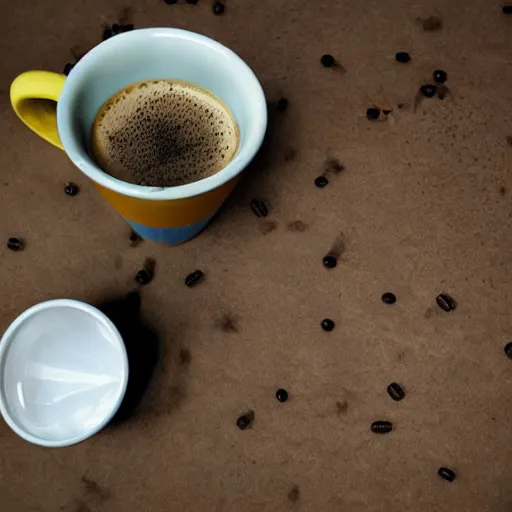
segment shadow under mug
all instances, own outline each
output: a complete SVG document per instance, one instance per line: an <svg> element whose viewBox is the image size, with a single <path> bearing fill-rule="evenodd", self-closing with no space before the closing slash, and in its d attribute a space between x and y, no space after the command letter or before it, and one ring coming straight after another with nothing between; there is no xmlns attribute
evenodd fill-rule
<svg viewBox="0 0 512 512"><path fill-rule="evenodd" d="M11 85L10 94L12 107L20 119L30 128L47 141L64 150L77 167L90 178L100 193L128 222L139 235L146 239L171 244L179 244L197 235L209 222L233 189L241 173L251 161L261 145L267 126L266 100L260 83L248 65L230 49L205 36L187 31L169 28L153 28L136 30L118 35L101 43L90 51L77 63L68 76L45 71L28 71L18 76ZM180 79L199 85L217 95L231 110L239 129L239 146L235 155L225 168L214 175L196 182L176 187L155 187L141 186L121 181L103 172L92 156L90 150L90 135L93 122L100 107L119 90L133 83L152 79Z"/></svg>

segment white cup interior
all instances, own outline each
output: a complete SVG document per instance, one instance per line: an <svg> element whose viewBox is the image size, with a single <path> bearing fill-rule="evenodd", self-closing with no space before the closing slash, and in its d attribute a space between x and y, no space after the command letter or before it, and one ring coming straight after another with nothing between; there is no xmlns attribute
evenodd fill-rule
<svg viewBox="0 0 512 512"><path fill-rule="evenodd" d="M123 341L118 331L109 319L97 309L79 301L60 299L41 303L28 309L15 320L3 335L0 346L0 410L5 420L16 433L30 442L44 446L65 446L79 442L96 433L111 420L123 399L128 379L128 360Z"/></svg>
<svg viewBox="0 0 512 512"><path fill-rule="evenodd" d="M267 115L265 98L260 84L251 69L233 52L219 43L204 36L183 30L164 28L136 30L115 36L92 49L74 68L66 81L57 109L58 129L65 150L79 168L100 184L116 190L123 183L103 173L91 156L89 150L91 128L96 115L103 103L121 89L136 82L152 79L176 79L188 81L206 88L220 98L230 109L238 125L240 137L238 150L234 158L222 171L199 182L169 189L179 189L177 198L204 192L231 179L247 165L260 147L266 129ZM149 192L162 192L162 189L132 185L119 192L142 197ZM173 198L167 187L164 194Z"/></svg>

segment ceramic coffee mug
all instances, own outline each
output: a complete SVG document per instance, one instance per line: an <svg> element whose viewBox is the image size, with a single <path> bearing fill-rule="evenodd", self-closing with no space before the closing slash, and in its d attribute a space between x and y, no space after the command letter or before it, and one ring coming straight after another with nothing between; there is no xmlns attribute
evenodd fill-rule
<svg viewBox="0 0 512 512"><path fill-rule="evenodd" d="M10 93L13 109L25 124L44 139L63 150L81 171L90 178L103 197L116 209L143 238L171 244L178 244L195 236L206 226L235 186L237 179L259 149L266 130L267 118L266 101L260 84L249 66L232 51L214 40L192 32L168 28L153 28L133 31L114 36L95 47L78 62L67 77L61 74L43 71L27 71L13 80ZM212 176L186 185L167 188L140 186L121 181L103 172L92 156L90 149L90 136L92 124L100 107L119 90L133 83L150 79L180 79L200 85L217 95L230 109L238 124L240 138L237 153L224 169Z"/></svg>

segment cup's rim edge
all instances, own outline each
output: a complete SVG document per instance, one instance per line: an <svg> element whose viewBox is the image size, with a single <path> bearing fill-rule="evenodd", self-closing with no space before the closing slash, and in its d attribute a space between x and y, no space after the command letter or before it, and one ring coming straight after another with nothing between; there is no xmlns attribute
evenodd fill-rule
<svg viewBox="0 0 512 512"><path fill-rule="evenodd" d="M97 184L105 188L126 196L148 200L160 200L183 199L203 194L220 187L236 177L252 160L262 145L267 126L267 106L264 92L260 82L254 72L246 62L231 49L219 42L207 36L194 32L176 28L166 27L156 27L138 29L118 35L99 44L83 57L76 68L71 72L70 77L74 79L74 72L80 69L80 63L86 63L95 53L100 46L110 44L115 38L118 42L126 38L134 38L139 37L141 32L152 35L172 34L206 42L210 45L220 48L234 59L240 67L244 68L252 80L257 93L253 103L257 116L253 121L253 131L257 134L249 143L244 152L236 157L223 169L212 176L192 183L174 187L151 187L132 184L119 180L96 168L83 158L71 158L75 153L73 140L68 130L59 130L59 135L65 151L79 169L87 176ZM67 125L64 119L64 109L58 107L68 100L68 91L66 87L67 79L62 92L61 98L57 104L57 126Z"/></svg>

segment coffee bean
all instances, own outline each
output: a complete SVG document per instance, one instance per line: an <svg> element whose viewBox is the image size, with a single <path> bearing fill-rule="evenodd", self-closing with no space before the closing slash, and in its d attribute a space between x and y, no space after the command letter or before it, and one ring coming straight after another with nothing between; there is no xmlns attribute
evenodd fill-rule
<svg viewBox="0 0 512 512"><path fill-rule="evenodd" d="M420 87L420 91L422 95L428 98L431 98L435 96L437 92L437 88L435 85L429 84L425 84L427 85L423 85Z"/></svg>
<svg viewBox="0 0 512 512"><path fill-rule="evenodd" d="M371 429L374 433L383 434L384 434L388 433L392 431L393 427L392 423L388 421L376 421L371 424Z"/></svg>
<svg viewBox="0 0 512 512"><path fill-rule="evenodd" d="M79 186L71 182L68 183L67 183L64 190L66 195L72 196L76 196L79 192Z"/></svg>
<svg viewBox="0 0 512 512"><path fill-rule="evenodd" d="M366 114L368 120L377 120L380 116L380 109L375 107L372 107L367 109Z"/></svg>
<svg viewBox="0 0 512 512"><path fill-rule="evenodd" d="M67 76L70 73L74 66L74 65L75 64L67 63L64 68L63 70L63 74Z"/></svg>
<svg viewBox="0 0 512 512"><path fill-rule="evenodd" d="M389 109L384 109L383 108L382 113L387 116L388 115L393 111Z"/></svg>
<svg viewBox="0 0 512 512"><path fill-rule="evenodd" d="M444 480L451 482L456 478L455 472L452 470L448 468L444 467L440 467L437 473Z"/></svg>
<svg viewBox="0 0 512 512"><path fill-rule="evenodd" d="M278 100L276 104L276 110L279 112L283 112L287 109L288 105L288 101L286 98L282 98Z"/></svg>
<svg viewBox="0 0 512 512"><path fill-rule="evenodd" d="M224 13L225 9L225 5L221 2L218 1L214 3L213 8L213 13L216 15L221 15Z"/></svg>
<svg viewBox="0 0 512 512"><path fill-rule="evenodd" d="M382 295L381 300L386 304L391 305L395 303L397 299L396 298L395 294L394 294L390 292L387 292Z"/></svg>
<svg viewBox="0 0 512 512"><path fill-rule="evenodd" d="M108 39L113 35L112 31L110 27L105 27L103 31L103 35L102 40L104 41Z"/></svg>
<svg viewBox="0 0 512 512"><path fill-rule="evenodd" d="M283 403L287 401L288 399L288 392L284 389L281 388L276 391L276 397L278 401Z"/></svg>
<svg viewBox="0 0 512 512"><path fill-rule="evenodd" d="M172 5L177 3L177 0L164 0L164 2L168 5Z"/></svg>
<svg viewBox="0 0 512 512"><path fill-rule="evenodd" d="M502 10L504 14L512 14L512 5L506 5L502 7Z"/></svg>
<svg viewBox="0 0 512 512"><path fill-rule="evenodd" d="M149 284L152 280L154 276L155 261L148 258L145 262L143 267L136 273L135 279L138 284L145 285Z"/></svg>
<svg viewBox="0 0 512 512"><path fill-rule="evenodd" d="M400 51L395 54L395 58L397 62L404 63L406 63L410 61L411 59L410 54L406 52Z"/></svg>
<svg viewBox="0 0 512 512"><path fill-rule="evenodd" d="M331 255L325 255L323 259L323 263L324 267L328 268L332 268L336 267L337 263L337 260L335 256Z"/></svg>
<svg viewBox="0 0 512 512"><path fill-rule="evenodd" d="M403 388L398 384L394 382L387 387L387 391L389 395L393 400L398 401L402 400L405 396L405 392Z"/></svg>
<svg viewBox="0 0 512 512"><path fill-rule="evenodd" d="M15 252L23 250L24 246L22 239L16 237L12 237L8 239L7 244L8 249Z"/></svg>
<svg viewBox="0 0 512 512"><path fill-rule="evenodd" d="M447 312L453 311L456 307L456 303L453 298L446 294L442 293L436 297L436 302L440 308Z"/></svg>
<svg viewBox="0 0 512 512"><path fill-rule="evenodd" d="M254 199L250 202L250 206L254 214L258 217L266 217L268 214L268 209L266 205L263 201Z"/></svg>
<svg viewBox="0 0 512 512"><path fill-rule="evenodd" d="M318 188L322 188L328 185L329 181L328 180L325 176L320 176L316 178L314 182L315 184Z"/></svg>
<svg viewBox="0 0 512 512"><path fill-rule="evenodd" d="M134 30L134 24L123 24L125 25L121 25L120 30L122 33Z"/></svg>
<svg viewBox="0 0 512 512"><path fill-rule="evenodd" d="M132 230L129 237L130 243L130 244L132 247L136 247L142 240L142 238L136 232Z"/></svg>
<svg viewBox="0 0 512 512"><path fill-rule="evenodd" d="M329 54L324 54L321 58L321 64L325 67L329 68L334 66L336 62L335 58L331 55Z"/></svg>
<svg viewBox="0 0 512 512"><path fill-rule="evenodd" d="M433 72L433 80L438 84L442 84L446 82L447 78L447 74L445 71L441 70L438 69Z"/></svg>
<svg viewBox="0 0 512 512"><path fill-rule="evenodd" d="M250 427L251 426L255 416L253 411L249 411L238 418L236 423L238 427L242 430L244 430Z"/></svg>
<svg viewBox="0 0 512 512"><path fill-rule="evenodd" d="M321 326L324 331L329 332L333 330L335 326L335 324L333 320L329 319L325 319L321 321Z"/></svg>
<svg viewBox="0 0 512 512"><path fill-rule="evenodd" d="M120 25L116 23L112 25L112 31L113 35L116 35L120 33Z"/></svg>
<svg viewBox="0 0 512 512"><path fill-rule="evenodd" d="M512 359L512 342L509 342L509 343L505 345L504 350L506 355L511 359Z"/></svg>
<svg viewBox="0 0 512 512"><path fill-rule="evenodd" d="M196 285L204 276L204 273L200 270L196 270L185 277L185 285L188 287L192 287Z"/></svg>
<svg viewBox="0 0 512 512"><path fill-rule="evenodd" d="M198 2L198 0L184 0L187 1L185 2L189 4L196 5Z"/></svg>

